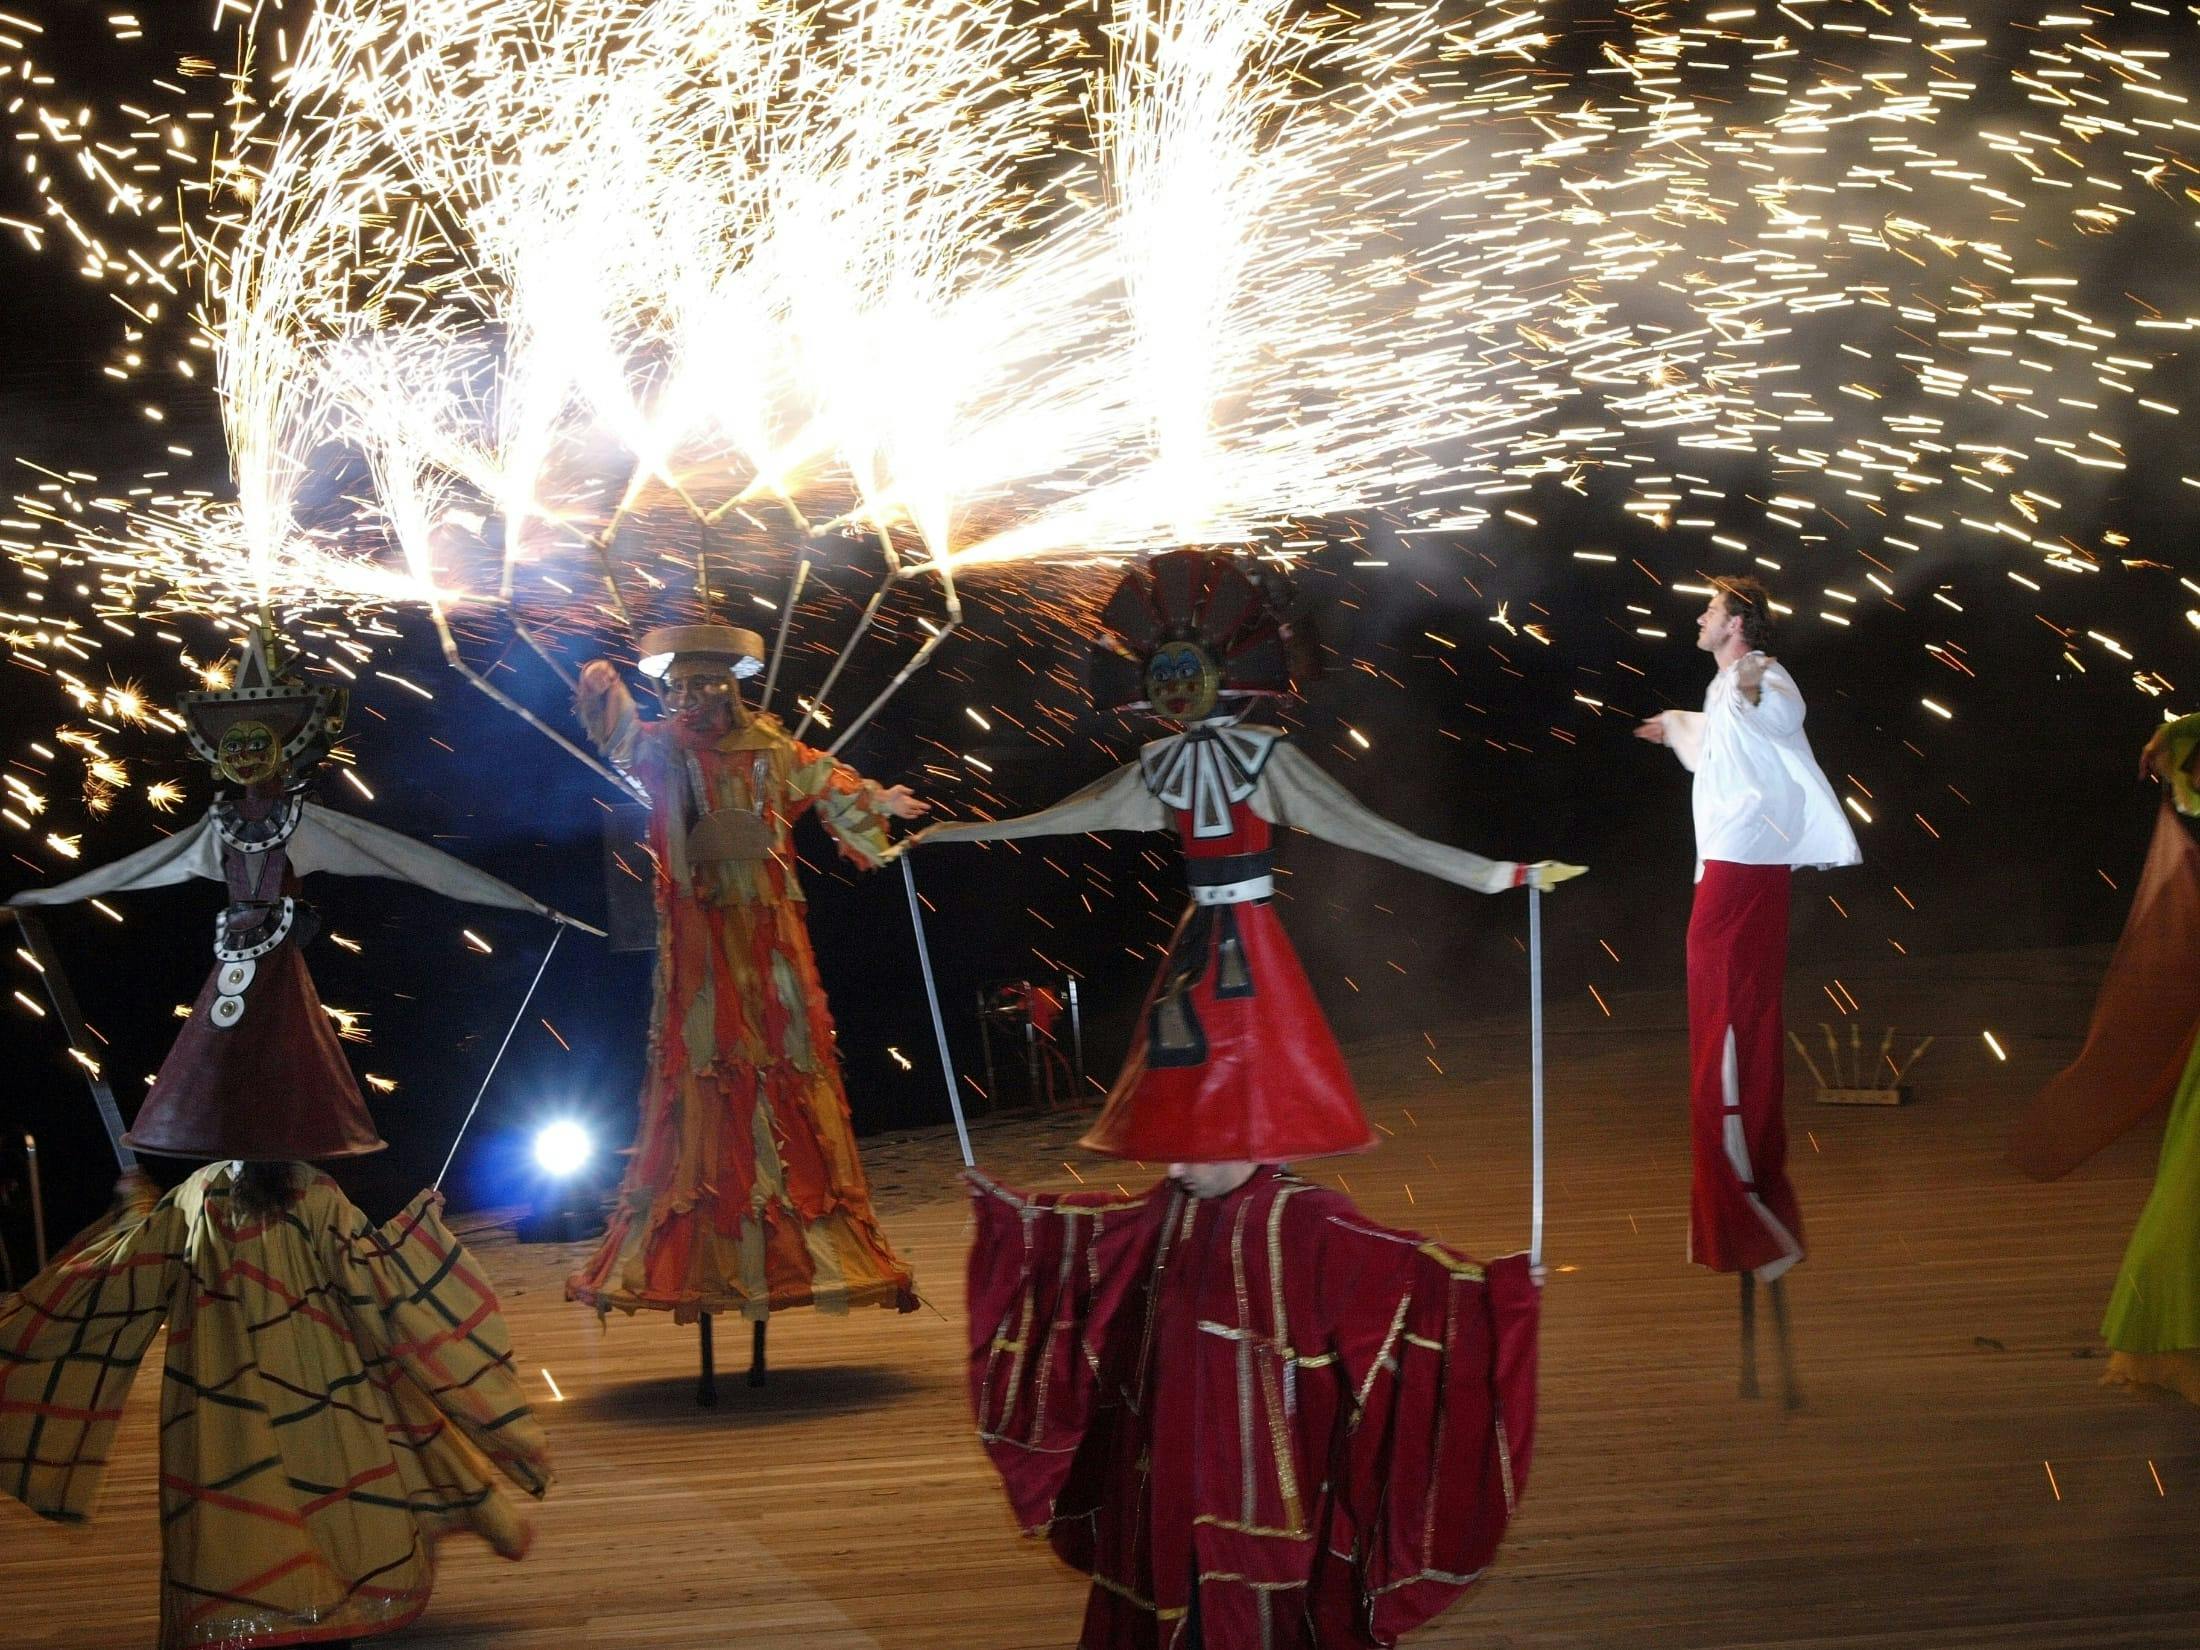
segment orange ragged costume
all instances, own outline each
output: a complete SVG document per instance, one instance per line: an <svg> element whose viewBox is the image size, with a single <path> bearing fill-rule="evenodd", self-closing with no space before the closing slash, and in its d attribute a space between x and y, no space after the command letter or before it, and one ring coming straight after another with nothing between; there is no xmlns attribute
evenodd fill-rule
<svg viewBox="0 0 2200 1650"><path fill-rule="evenodd" d="M679 1321L730 1311L758 1321L783 1308L914 1307L910 1270L889 1244L873 1212L839 1071L835 1035L808 937L792 839L794 820L811 808L852 862L875 868L890 847L882 789L826 754L794 740L770 716L742 714L728 726L704 729L676 717L646 722L618 678L604 670L584 679L576 708L598 746L650 795L659 948L645 1081L632 1161L601 1248L568 1282L568 1294L600 1308L671 1310ZM751 637L727 627L688 626L674 633L686 638Z"/></svg>
<svg viewBox="0 0 2200 1650"><path fill-rule="evenodd" d="M133 1178L119 1210L0 1308L0 1488L49 1518L80 1520L92 1513L123 1402L156 1329L168 1325L161 1428L162 1650L304 1644L376 1634L405 1625L426 1607L434 1579L434 1538L472 1529L508 1558L526 1550L529 1525L496 1480L499 1474L538 1497L552 1478L544 1438L521 1395L494 1294L426 1191L390 1223L377 1228L321 1173L289 1163L274 1208L239 1209L233 1197L237 1166L217 1162L155 1202L150 1184Z"/></svg>

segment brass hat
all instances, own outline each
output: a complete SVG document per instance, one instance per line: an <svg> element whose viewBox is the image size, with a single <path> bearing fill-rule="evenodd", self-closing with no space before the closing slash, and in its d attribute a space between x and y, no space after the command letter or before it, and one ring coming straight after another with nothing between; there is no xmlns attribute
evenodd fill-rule
<svg viewBox="0 0 2200 1650"><path fill-rule="evenodd" d="M641 638L638 666L642 673L653 678L662 678L676 658L716 659L729 665L736 679L748 679L764 669L764 643L755 631L721 624L662 625L649 631Z"/></svg>
<svg viewBox="0 0 2200 1650"><path fill-rule="evenodd" d="M229 688L185 692L177 701L191 745L203 759L218 766L223 733L240 720L265 723L281 743L284 766L295 771L305 768L323 756L343 730L349 694L340 687L310 684L291 672L277 632L265 618L250 631L241 646Z"/></svg>

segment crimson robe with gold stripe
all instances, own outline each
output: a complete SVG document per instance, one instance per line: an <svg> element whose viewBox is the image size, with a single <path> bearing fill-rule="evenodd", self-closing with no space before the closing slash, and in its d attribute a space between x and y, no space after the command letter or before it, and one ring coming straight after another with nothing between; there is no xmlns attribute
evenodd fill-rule
<svg viewBox="0 0 2200 1650"><path fill-rule="evenodd" d="M1081 1640L1084 1650L1289 1650L1390 1644L1456 1599L1489 1563L1524 1486L1532 1440L1538 1296L1524 1256L1478 1265L1437 1244L1369 1222L1344 1196L1267 1167L1234 1193L1203 1200L1168 1182L1137 1198L1018 1195L973 1176L977 1229L969 1265L970 1379L979 1432L1021 1524L1094 1579Z"/></svg>

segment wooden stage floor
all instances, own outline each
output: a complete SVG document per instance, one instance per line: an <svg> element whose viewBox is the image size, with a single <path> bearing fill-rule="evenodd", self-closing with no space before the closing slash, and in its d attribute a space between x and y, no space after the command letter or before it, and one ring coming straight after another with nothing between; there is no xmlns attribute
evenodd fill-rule
<svg viewBox="0 0 2200 1650"><path fill-rule="evenodd" d="M1921 1102L1899 1111L1821 1108L1791 1061L1793 1158L1813 1252L1791 1284L1807 1407L1797 1415L1734 1394L1734 1286L1685 1265L1684 1032L1678 995L1648 994L1554 1015L1549 1256L1540 1429L1528 1499L1489 1580L1412 1645L1719 1650L2177 1648L2200 1645L2200 1411L2100 1386L2096 1326L2128 1232L2150 1185L2158 1126L2145 1127L2062 1184L2031 1185L1999 1161L2007 1119L2075 1045L2103 952L1955 958L1934 969L1927 1003L1890 977L1846 976L1867 1025L1943 1036L1915 1073ZM727 1326L720 1408L692 1405L695 1333L652 1318L597 1321L558 1292L569 1255L480 1232L477 1251L499 1286L561 1473L524 1564L453 1542L428 1616L389 1644L443 1650L730 1646L996 1650L1073 1644L1083 1582L1017 1535L966 1419L960 1347L963 1216L947 1131L867 1144L882 1210L936 1311L776 1321L773 1384L756 1394L740 1382L747 1337ZM1522 1246L1527 1216L1525 1037L1509 1023L1416 1030L1351 1052L1386 1143L1342 1173L1369 1212L1487 1254ZM0 1644L94 1650L152 1642L156 1562L153 1380L134 1394L98 1522L63 1530L0 1502ZM980 1161L1007 1181L1053 1186L1106 1170L1073 1149L1075 1118L981 1125ZM1814 1026L1817 984L1797 980L1790 1012ZM1978 1033L1988 1025L2010 1048L1998 1064Z"/></svg>

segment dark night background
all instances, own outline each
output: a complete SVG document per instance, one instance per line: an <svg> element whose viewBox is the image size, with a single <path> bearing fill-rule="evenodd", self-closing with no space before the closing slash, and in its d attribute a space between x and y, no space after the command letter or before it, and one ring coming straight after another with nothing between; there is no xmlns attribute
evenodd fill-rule
<svg viewBox="0 0 2200 1650"><path fill-rule="evenodd" d="M1362 569L1348 544L1317 554L1301 582L1326 648L1328 673L1291 717L1309 752L1371 806L1417 831L1498 857L1558 857L1593 867L1549 903L1549 992L1555 1002L1679 984L1691 857L1686 778L1669 755L1628 737L1636 715L1699 701L1709 668L1690 645L1699 542L1640 525L1594 477L1586 499L1539 487L1535 530L1499 518L1475 536L1390 543L1372 523L1355 529L1390 565ZM1846 630L1817 620L1819 587L1863 572L1851 546L1827 542L1771 580L1797 611L1777 649L1805 690L1819 760L1844 794L1870 796L1861 870L1797 880L1794 976L1814 980L1899 946L1924 998L1937 954L2113 938L2155 802L2134 776L2136 751L2165 708L2187 710L2194 632L2171 575L2110 569L2036 594L2003 577L1993 552L1901 561L1895 601L1864 600ZM369 1100L392 1149L339 1175L378 1216L433 1176L549 936L541 921L450 905L396 884L320 877L307 885L325 928L307 955L325 999L368 1016L354 1065L399 1085ZM434 843L589 921L603 921L605 786L445 671L422 624L375 663L435 690L432 703L365 676L346 741L377 795L370 805L325 771L320 799ZM1084 977L1089 1068L1104 1083L1180 896L1172 847L1160 838L931 849L917 858L958 1075L982 1081L973 993L1019 975ZM1040 807L1125 759L1149 730L1075 705L1080 640L1064 624L1031 621L1015 582L979 584L971 624L843 755L872 778L909 782L950 814ZM1297 836L1285 842L1285 919L1343 1039L1525 1008L1522 899L1483 899ZM616 1140L630 1130L649 998L649 960L576 935L561 947L453 1171L456 1203L511 1204L525 1194L524 1131L550 1110L590 1115ZM103 374L119 329L110 296L11 236L0 258L0 451L59 468L132 475L159 453L137 408L149 395ZM806 824L810 917L860 1131L938 1124L946 1113L898 872L859 876ZM127 1114L204 975L216 887L196 883L122 897L123 928L80 906L48 918ZM0 1017L0 1182L17 1178L23 1132L36 1133L54 1243L98 1211L114 1167L57 1025L10 1002ZM45 674L9 648L0 659L0 755L54 801L37 834L6 833L0 891L71 875L37 838L80 828L79 768L33 757L66 708ZM106 818L83 825L82 869L122 855L204 809L208 776L178 736L131 735L132 786ZM2102 515L2134 536L2126 555L2196 572L2174 486L2142 461ZM162 383L166 433L199 453L176 476L221 486L213 408ZM2153 699L2105 652L2073 671L2043 613L2066 629L2108 631L2188 697ZM171 648L103 657L86 675L133 673L163 701L185 687ZM574 731L549 673L515 653L505 686ZM87 86L117 52L91 7L45 8L84 27ZM166 775L186 786L184 807L164 817L144 806L142 783ZM17 1279L29 1256L20 1202L0 1216ZM1500 605L1549 629L1548 647L1491 622ZM1901 1020L1904 1004L1866 1002L1867 1028ZM9 939L8 987L39 994ZM74 49L58 26L42 55L65 65ZM1960 593L1961 615L1928 600L1935 587ZM809 635L834 641L845 621L826 615ZM1925 651L1951 643L1973 676ZM1610 565L1571 559L1584 546L1614 552ZM1920 708L1923 695L1958 711L1947 723ZM464 926L494 945L484 957L459 940ZM31 210L8 182L0 214ZM149 40L131 73L162 61Z"/></svg>

